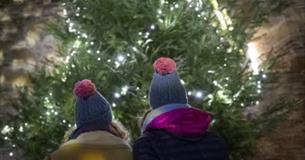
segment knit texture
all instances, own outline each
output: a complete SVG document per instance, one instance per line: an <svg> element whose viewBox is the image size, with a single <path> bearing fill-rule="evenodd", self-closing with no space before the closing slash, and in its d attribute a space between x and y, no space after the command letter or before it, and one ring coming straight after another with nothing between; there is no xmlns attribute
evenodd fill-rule
<svg viewBox="0 0 305 160"><path fill-rule="evenodd" d="M150 106L154 109L155 109L164 105L169 104L176 103L187 104L187 97L185 89L183 85L182 84L177 72L176 71L176 65L175 61L170 58L164 57L162 57L157 59L154 63L154 68L155 72L154 72L152 81L150 87L149 94L149 98Z"/></svg>
<svg viewBox="0 0 305 160"><path fill-rule="evenodd" d="M108 101L97 91L96 92L95 85L89 80L83 80L76 83L74 89L74 94L76 95L75 114L75 119L77 127L74 131L70 136L70 139L75 139L79 135L82 133L90 131L103 130L109 130L109 126L112 120L112 113L110 105Z"/></svg>

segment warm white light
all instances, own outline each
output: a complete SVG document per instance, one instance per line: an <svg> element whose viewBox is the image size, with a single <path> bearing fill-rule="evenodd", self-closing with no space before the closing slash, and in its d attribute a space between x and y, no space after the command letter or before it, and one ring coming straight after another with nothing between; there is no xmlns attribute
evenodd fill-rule
<svg viewBox="0 0 305 160"><path fill-rule="evenodd" d="M203 94L201 91L197 91L199 92L196 92L195 96L198 98L202 98Z"/></svg>
<svg viewBox="0 0 305 160"><path fill-rule="evenodd" d="M121 55L118 55L117 59L119 62L123 62L125 60L125 56Z"/></svg>
<svg viewBox="0 0 305 160"><path fill-rule="evenodd" d="M84 33L81 35L85 38L88 38L88 36Z"/></svg>
<svg viewBox="0 0 305 160"><path fill-rule="evenodd" d="M153 30L155 29L155 26L153 25L152 24L150 28Z"/></svg>
<svg viewBox="0 0 305 160"><path fill-rule="evenodd" d="M116 107L116 103L112 103L112 107Z"/></svg>
<svg viewBox="0 0 305 160"><path fill-rule="evenodd" d="M191 91L187 91L189 92L187 93L189 96L193 94L192 93Z"/></svg>
<svg viewBox="0 0 305 160"><path fill-rule="evenodd" d="M9 155L11 157L14 155L13 152L10 152Z"/></svg>
<svg viewBox="0 0 305 160"><path fill-rule="evenodd" d="M123 86L121 92L122 95L126 95L129 88L128 86Z"/></svg>
<svg viewBox="0 0 305 160"><path fill-rule="evenodd" d="M257 93L261 93L261 90L259 89L258 88Z"/></svg>
<svg viewBox="0 0 305 160"><path fill-rule="evenodd" d="M79 48L79 47L81 43L81 41L77 40L76 40L73 45L73 48Z"/></svg>
<svg viewBox="0 0 305 160"><path fill-rule="evenodd" d="M248 48L247 53L248 60L249 58L251 62L250 66L253 71L253 74L256 75L259 73L259 58L257 49L255 43L251 42L247 44Z"/></svg>
<svg viewBox="0 0 305 160"><path fill-rule="evenodd" d="M5 134L10 132L11 130L9 126L7 125L5 125L1 131L2 134Z"/></svg>
<svg viewBox="0 0 305 160"><path fill-rule="evenodd" d="M19 132L23 132L24 131L23 126L20 126L19 128Z"/></svg>
<svg viewBox="0 0 305 160"><path fill-rule="evenodd" d="M115 92L114 95L115 98L120 98L121 95L119 93Z"/></svg>

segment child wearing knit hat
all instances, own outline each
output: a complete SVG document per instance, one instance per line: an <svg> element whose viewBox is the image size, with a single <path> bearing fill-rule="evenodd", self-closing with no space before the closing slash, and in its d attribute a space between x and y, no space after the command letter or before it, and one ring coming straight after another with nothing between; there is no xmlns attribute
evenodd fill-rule
<svg viewBox="0 0 305 160"><path fill-rule="evenodd" d="M229 158L226 143L222 138L208 131L209 125L212 119L208 113L192 107L188 103L187 95L176 70L176 64L174 60L166 57L161 57L154 62L154 71L149 93L149 99L151 110L144 118L142 124L142 136L136 140L133 149L134 160L165 160L169 159L182 160L228 160Z"/></svg>
<svg viewBox="0 0 305 160"><path fill-rule="evenodd" d="M74 93L76 97L75 111L75 115L76 127L72 129L62 145L61 145L59 149L52 154L48 159L55 160L90 160L88 159L97 160L132 160L131 148L126 141L128 138L127 134L117 122L113 122L112 117L112 113L111 108L109 103L96 89L95 85L89 80L85 79L76 83L74 87Z"/></svg>

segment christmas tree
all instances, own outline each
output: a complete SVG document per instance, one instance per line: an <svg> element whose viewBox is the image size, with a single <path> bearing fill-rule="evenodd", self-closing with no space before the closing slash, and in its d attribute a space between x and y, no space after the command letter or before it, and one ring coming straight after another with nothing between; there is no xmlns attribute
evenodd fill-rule
<svg viewBox="0 0 305 160"><path fill-rule="evenodd" d="M65 132L74 125L73 113L74 97L72 92L73 84L77 81L83 79L90 79L96 84L99 91L111 102L114 113L114 118L122 122L131 133L132 138L136 138L139 134L139 121L141 116L149 107L147 96L149 86L153 71L152 62L160 56L167 56L176 60L181 79L188 92L189 103L193 106L211 112L214 119L210 129L224 136L230 147L231 159L243 159L250 155L255 147L255 140L259 126L253 121L245 119L241 114L244 107L259 104L259 96L262 80L267 76L258 67L255 61L249 61L247 54L247 43L255 28L263 21L265 16L279 4L272 1L265 1L255 0L249 1L250 9L246 11L239 7L235 0L220 1L214 0L189 0L183 1L167 0L74 0L61 2L62 14L52 31L59 38L59 56L48 65L53 67L33 76L32 86L20 90L21 96L16 105L20 110L19 116L5 124L1 124L1 142L22 149L24 155L27 159L34 160L42 159L45 155L56 149L61 142ZM271 9L269 4L273 4Z"/></svg>

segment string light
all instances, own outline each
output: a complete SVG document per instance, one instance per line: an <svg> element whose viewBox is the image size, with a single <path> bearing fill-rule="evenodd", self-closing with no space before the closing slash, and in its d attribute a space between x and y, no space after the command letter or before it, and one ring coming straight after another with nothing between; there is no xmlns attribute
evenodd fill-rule
<svg viewBox="0 0 305 160"><path fill-rule="evenodd" d="M115 92L114 95L115 98L120 98L121 95L119 93Z"/></svg>
<svg viewBox="0 0 305 160"><path fill-rule="evenodd" d="M125 56L124 56L120 54L121 55L118 55L117 59L120 63L121 62L125 61L126 57L125 59Z"/></svg>
<svg viewBox="0 0 305 160"><path fill-rule="evenodd" d="M202 98L203 94L201 91L197 91L195 94L195 97L198 98Z"/></svg>
<svg viewBox="0 0 305 160"><path fill-rule="evenodd" d="M112 107L116 107L116 103L112 103Z"/></svg>
<svg viewBox="0 0 305 160"><path fill-rule="evenodd" d="M121 92L122 95L126 95L129 88L127 85L125 86L123 86Z"/></svg>

